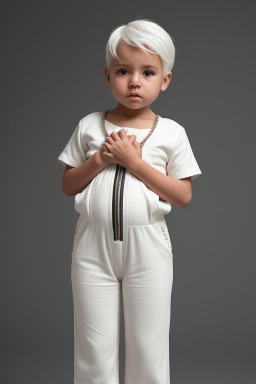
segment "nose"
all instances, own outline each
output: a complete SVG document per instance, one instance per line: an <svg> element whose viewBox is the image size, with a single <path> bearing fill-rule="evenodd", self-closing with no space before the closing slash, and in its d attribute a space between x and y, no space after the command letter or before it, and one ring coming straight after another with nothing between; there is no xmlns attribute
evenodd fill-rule
<svg viewBox="0 0 256 384"><path fill-rule="evenodd" d="M131 75L129 83L130 88L131 87L135 87L139 86L140 88L140 83L139 76L138 74L134 74L132 75Z"/></svg>

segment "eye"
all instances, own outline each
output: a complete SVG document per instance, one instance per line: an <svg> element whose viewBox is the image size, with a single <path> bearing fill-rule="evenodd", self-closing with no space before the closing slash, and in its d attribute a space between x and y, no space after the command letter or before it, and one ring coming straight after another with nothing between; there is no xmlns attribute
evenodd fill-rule
<svg viewBox="0 0 256 384"><path fill-rule="evenodd" d="M124 69L119 69L117 72L117 73L122 72L128 72Z"/></svg>
<svg viewBox="0 0 256 384"><path fill-rule="evenodd" d="M147 73L145 72L152 74L150 75L154 75L155 74L151 71L147 70L143 73ZM147 76L145 77L149 77L151 76Z"/></svg>

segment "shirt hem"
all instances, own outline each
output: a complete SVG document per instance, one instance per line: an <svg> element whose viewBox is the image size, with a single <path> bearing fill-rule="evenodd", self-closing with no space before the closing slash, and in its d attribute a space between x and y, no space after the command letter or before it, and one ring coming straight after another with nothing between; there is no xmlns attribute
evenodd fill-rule
<svg viewBox="0 0 256 384"><path fill-rule="evenodd" d="M197 170L198 171L189 171L181 173L178 173L174 174L176 173L171 174L171 176L179 179L189 177L191 177L191 180L193 180L197 178L201 175L202 175L202 172Z"/></svg>
<svg viewBox="0 0 256 384"><path fill-rule="evenodd" d="M59 156L58 159L59 163L63 165L63 166L70 165L74 167L76 167L80 165L82 165L64 156Z"/></svg>

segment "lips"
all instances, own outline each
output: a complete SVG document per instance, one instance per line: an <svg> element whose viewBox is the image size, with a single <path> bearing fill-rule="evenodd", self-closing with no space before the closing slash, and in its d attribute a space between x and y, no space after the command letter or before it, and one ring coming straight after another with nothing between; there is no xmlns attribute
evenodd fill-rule
<svg viewBox="0 0 256 384"><path fill-rule="evenodd" d="M142 97L138 94L129 94L128 97Z"/></svg>

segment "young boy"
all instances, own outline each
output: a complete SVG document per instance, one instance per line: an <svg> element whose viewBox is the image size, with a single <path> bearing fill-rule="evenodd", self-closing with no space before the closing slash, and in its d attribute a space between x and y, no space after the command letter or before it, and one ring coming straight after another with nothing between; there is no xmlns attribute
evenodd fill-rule
<svg viewBox="0 0 256 384"><path fill-rule="evenodd" d="M114 30L107 42L105 74L107 82L118 105L111 111L90 113L80 120L68 143L57 160L66 167L63 177L63 190L66 195L75 197L75 208L79 214L73 245L71 274L74 304L74 327L75 357L74 384L88 383L119 384L119 351L120 300L122 293L125 324L126 359L125 364L125 384L170 384L169 359L169 337L173 275L173 256L171 240L164 216L170 212L173 204L179 207L186 207L192 198L191 180L197 178L201 173L184 128L173 120L159 116L151 110L151 105L157 98L160 92L166 90L171 80L175 51L171 37L161 26L148 20L136 20Z"/></svg>

